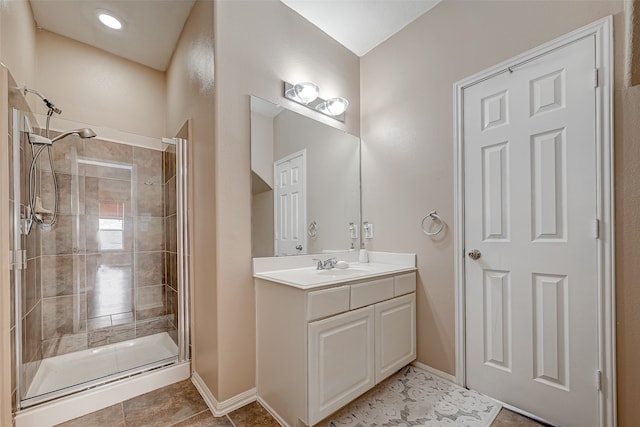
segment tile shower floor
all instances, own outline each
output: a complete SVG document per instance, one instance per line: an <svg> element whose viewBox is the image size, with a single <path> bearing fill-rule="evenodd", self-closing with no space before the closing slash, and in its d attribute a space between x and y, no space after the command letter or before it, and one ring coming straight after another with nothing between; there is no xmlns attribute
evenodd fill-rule
<svg viewBox="0 0 640 427"><path fill-rule="evenodd" d="M222 417L214 417L190 380L186 380L151 392L62 424L57 427L188 427L212 427L216 426L235 427L279 427L279 425L262 406L255 402L247 405ZM503 408L491 427L537 427L541 424L507 410Z"/></svg>

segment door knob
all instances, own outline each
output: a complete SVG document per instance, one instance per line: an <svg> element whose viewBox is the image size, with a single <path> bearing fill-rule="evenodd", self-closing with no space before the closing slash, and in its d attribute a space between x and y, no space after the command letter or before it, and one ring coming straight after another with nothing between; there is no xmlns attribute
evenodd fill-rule
<svg viewBox="0 0 640 427"><path fill-rule="evenodd" d="M468 255L472 260L478 260L481 256L481 252L478 250L476 249L471 250Z"/></svg>
<svg viewBox="0 0 640 427"><path fill-rule="evenodd" d="M302 245L298 245L294 248L296 248L296 250L300 251L304 248L303 247Z"/></svg>

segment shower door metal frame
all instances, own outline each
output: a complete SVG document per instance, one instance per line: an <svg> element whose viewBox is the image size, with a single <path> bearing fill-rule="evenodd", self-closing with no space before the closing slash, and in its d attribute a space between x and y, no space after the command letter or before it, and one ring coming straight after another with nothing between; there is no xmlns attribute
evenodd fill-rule
<svg viewBox="0 0 640 427"><path fill-rule="evenodd" d="M22 339L23 335L22 320L22 272L25 268L26 258L25 253L22 248L22 238L21 203L22 199L21 190L21 171L20 144L23 133L21 128L24 118L23 112L15 108L12 108L12 133L13 155L11 160L13 164L13 211L14 215L13 222L13 235L14 245L11 268L14 272L14 281L11 285L15 287L14 296L15 347L13 350L15 353L15 368L16 394L16 410L20 410L22 401L23 389L23 380Z"/></svg>
<svg viewBox="0 0 640 427"><path fill-rule="evenodd" d="M163 138L162 143L174 145L176 150L176 179L177 235L178 255L177 259L178 275L178 335L179 339L178 346L178 362L190 361L190 316L188 308L190 276L189 272L190 242L189 237L188 210L189 204L188 193L189 173L187 139L177 138Z"/></svg>

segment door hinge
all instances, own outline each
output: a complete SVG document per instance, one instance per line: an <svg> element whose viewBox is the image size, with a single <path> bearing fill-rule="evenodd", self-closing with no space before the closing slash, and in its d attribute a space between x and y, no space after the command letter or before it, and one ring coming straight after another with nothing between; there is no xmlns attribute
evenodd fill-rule
<svg viewBox="0 0 640 427"><path fill-rule="evenodd" d="M600 223L599 219L594 219L593 222L593 238L595 239L599 239L600 237Z"/></svg>
<svg viewBox="0 0 640 427"><path fill-rule="evenodd" d="M599 69L597 68L595 68L593 74L593 80L594 88L598 88L599 86Z"/></svg>
<svg viewBox="0 0 640 427"><path fill-rule="evenodd" d="M596 373L596 390L601 390L602 388L602 372L599 370L597 370Z"/></svg>
<svg viewBox="0 0 640 427"><path fill-rule="evenodd" d="M10 255L10 269L21 270L26 269L27 257L26 250L19 250L13 251Z"/></svg>

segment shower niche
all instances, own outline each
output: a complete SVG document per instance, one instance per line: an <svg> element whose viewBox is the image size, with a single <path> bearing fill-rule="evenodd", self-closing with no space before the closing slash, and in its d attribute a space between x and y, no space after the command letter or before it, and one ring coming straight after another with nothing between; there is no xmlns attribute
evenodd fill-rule
<svg viewBox="0 0 640 427"><path fill-rule="evenodd" d="M156 139L100 127L70 131L77 124L58 119L47 133L49 117L12 109L12 169L11 173L12 247L17 261L11 271L15 294L15 389L17 410L123 378L188 361L188 320L187 227L184 215L186 205L187 143L185 139Z"/></svg>

